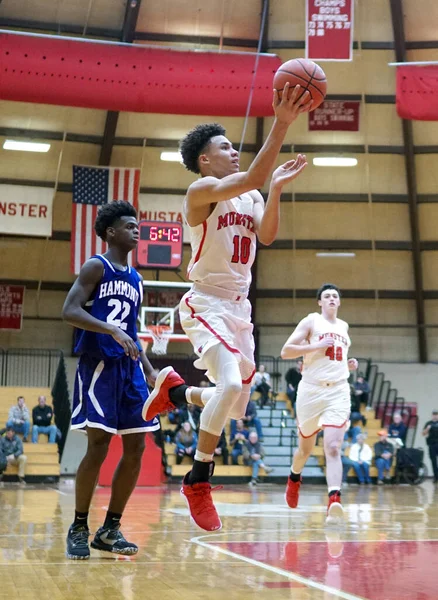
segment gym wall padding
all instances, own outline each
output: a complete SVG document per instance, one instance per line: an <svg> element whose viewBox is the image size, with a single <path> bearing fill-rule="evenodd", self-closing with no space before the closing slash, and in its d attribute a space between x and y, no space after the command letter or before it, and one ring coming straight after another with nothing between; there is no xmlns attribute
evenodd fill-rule
<svg viewBox="0 0 438 600"><path fill-rule="evenodd" d="M0 33L0 98L6 100L73 106L109 110L174 114L233 116L245 116L257 58L254 53L229 53L182 51L134 45L111 44L49 36L11 33ZM255 80L250 116L272 116L272 85L273 75L281 63L277 55L260 55Z"/></svg>

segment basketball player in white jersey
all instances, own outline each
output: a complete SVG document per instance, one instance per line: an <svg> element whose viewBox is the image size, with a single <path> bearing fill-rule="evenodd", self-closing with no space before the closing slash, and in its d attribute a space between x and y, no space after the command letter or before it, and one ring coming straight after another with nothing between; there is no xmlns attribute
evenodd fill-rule
<svg viewBox="0 0 438 600"><path fill-rule="evenodd" d="M302 376L297 395L296 414L299 431L299 447L294 456L286 491L286 501L290 508L297 508L300 486L302 481L301 472L315 445L317 433L322 429L324 433L324 450L326 461L326 474L329 497L327 513L327 523L336 522L343 519L343 510L341 501L342 466L340 450L350 415L350 389L348 381L350 371L357 370L357 359L348 359L348 351L351 344L348 332L348 324L336 317L340 306L340 289L331 284L324 284L317 292L318 304L321 308L321 313L311 313L300 322L283 347L281 357L286 360L304 356Z"/></svg>
<svg viewBox="0 0 438 600"><path fill-rule="evenodd" d="M213 472L213 456L221 433L229 417L238 419L244 415L250 394L250 383L255 371L253 331L251 320L251 305L247 299L251 278L251 268L255 257L257 238L265 245L270 245L276 237L279 225L280 197L283 186L299 175L307 164L305 156L301 155L277 168L272 175L267 204L257 189L263 187L272 171L289 126L299 115L312 107L308 92L303 93L299 86L290 91L287 84L281 99L275 89L273 106L275 117L271 130L262 148L246 173L239 170L239 154L225 136L225 129L219 124L205 124L197 126L181 141L181 152L186 168L202 176L188 188L183 208L185 218L190 228L192 255L187 275L193 283L191 290L182 298L180 306L181 323L198 356L195 366L204 370L217 387L200 390L181 386L168 390L172 405L183 401L198 403L200 399L204 408L201 416L199 440L192 469L184 478L181 491L187 501L192 518L199 527L207 531L219 530L222 525L211 498L210 478ZM167 396L159 391L169 386L168 377L178 381L169 366L158 375L154 392L145 404L144 419L170 408L158 399ZM178 390L183 397L177 398Z"/></svg>

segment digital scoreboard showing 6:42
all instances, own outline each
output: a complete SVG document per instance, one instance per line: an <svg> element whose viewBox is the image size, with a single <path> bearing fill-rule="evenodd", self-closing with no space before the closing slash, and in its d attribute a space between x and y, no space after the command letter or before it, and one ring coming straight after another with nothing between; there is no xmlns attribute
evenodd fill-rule
<svg viewBox="0 0 438 600"><path fill-rule="evenodd" d="M139 241L137 249L137 262L140 267L159 269L175 269L179 267L182 261L183 241L183 228L181 223L177 222L153 221L144 220L139 222Z"/></svg>

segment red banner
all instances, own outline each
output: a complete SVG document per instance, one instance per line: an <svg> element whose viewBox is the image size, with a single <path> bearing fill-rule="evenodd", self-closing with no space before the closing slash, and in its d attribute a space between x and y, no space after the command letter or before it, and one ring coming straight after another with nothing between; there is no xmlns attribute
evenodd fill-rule
<svg viewBox="0 0 438 600"><path fill-rule="evenodd" d="M434 121L438 121L438 66L430 65L426 66L397 66L396 102L397 114L404 119Z"/></svg>
<svg viewBox="0 0 438 600"><path fill-rule="evenodd" d="M325 101L316 109L309 113L309 131L359 131L359 119L360 101L337 101Z"/></svg>
<svg viewBox="0 0 438 600"><path fill-rule="evenodd" d="M352 61L353 28L354 0L306 0L306 57L313 60L342 61Z"/></svg>
<svg viewBox="0 0 438 600"><path fill-rule="evenodd" d="M272 76L281 64L280 58L272 54L261 54L254 77L255 54L251 52L224 53L209 51L202 52L134 44L119 45L88 40L11 32L0 33L0 99L5 100L83 107L117 111L153 113L228 116L246 116L249 91L254 84L250 116L272 116Z"/></svg>
<svg viewBox="0 0 438 600"><path fill-rule="evenodd" d="M22 325L24 295L25 287L23 286L0 284L0 330L22 330Z"/></svg>

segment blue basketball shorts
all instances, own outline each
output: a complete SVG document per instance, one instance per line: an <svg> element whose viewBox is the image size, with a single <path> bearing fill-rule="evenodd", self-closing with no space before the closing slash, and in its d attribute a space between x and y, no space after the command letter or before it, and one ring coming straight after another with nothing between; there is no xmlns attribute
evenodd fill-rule
<svg viewBox="0 0 438 600"><path fill-rule="evenodd" d="M84 354L80 358L76 373L74 392L71 429L83 429L87 427L98 428L113 434L120 435L153 431L160 428L159 419L155 418L151 421L144 421L141 414L144 403L149 394L146 380L141 363L133 360L127 356L116 359L99 359Z"/></svg>

